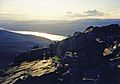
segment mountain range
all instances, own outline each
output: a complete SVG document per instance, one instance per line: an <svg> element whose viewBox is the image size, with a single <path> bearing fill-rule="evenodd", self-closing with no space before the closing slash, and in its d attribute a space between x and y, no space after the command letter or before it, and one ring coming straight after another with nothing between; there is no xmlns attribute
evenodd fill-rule
<svg viewBox="0 0 120 84"><path fill-rule="evenodd" d="M29 21L25 21L9 20L5 19L7 20L5 20L1 19L0 22L0 27L4 27L3 28L11 30L15 30L20 31L18 30L27 31L32 31L43 32L48 33L61 35L66 36L70 35L74 32L79 30L80 31L82 32L86 30L84 29L90 26L90 25L95 26L103 26L111 24L119 24L120 26L120 19L86 19L70 20L71 21L67 20L41 20Z"/></svg>

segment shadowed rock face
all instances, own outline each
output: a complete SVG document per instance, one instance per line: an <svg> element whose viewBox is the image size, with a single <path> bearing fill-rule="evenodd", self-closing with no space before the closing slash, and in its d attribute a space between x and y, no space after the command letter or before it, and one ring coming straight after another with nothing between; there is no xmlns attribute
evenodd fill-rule
<svg viewBox="0 0 120 84"><path fill-rule="evenodd" d="M25 83L36 84L40 83L43 84L116 84L120 83L120 26L116 24L111 24L111 25L100 27L95 27L91 26L87 28L84 32L77 32L72 36L64 40L50 44L48 48L45 48L41 49L37 47L33 48L30 50L15 57L14 61L14 65L11 66L8 70L2 71L0 71L5 73L1 75L1 83L12 82L16 83L17 84L27 84ZM13 75L13 73L15 77L16 76L14 80ZM27 77L25 74L22 73L27 73ZM22 71L21 69L20 67L22 67Z"/></svg>

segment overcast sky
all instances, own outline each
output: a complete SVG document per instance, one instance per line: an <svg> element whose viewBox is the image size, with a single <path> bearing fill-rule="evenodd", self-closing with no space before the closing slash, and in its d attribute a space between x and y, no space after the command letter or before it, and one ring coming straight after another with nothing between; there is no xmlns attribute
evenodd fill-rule
<svg viewBox="0 0 120 84"><path fill-rule="evenodd" d="M95 18L100 18L104 19L113 18L119 18L120 20L120 0L0 0L0 17L3 18L20 19L26 19L43 20L56 20L63 19L61 20L78 19Z"/></svg>

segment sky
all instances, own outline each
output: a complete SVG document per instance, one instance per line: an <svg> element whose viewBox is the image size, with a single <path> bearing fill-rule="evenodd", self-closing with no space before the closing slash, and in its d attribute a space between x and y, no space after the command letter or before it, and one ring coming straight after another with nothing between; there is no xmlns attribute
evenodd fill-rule
<svg viewBox="0 0 120 84"><path fill-rule="evenodd" d="M27 20L66 20L83 19L92 18L109 19L120 19L120 0L0 0L0 18L5 19L10 19Z"/></svg>

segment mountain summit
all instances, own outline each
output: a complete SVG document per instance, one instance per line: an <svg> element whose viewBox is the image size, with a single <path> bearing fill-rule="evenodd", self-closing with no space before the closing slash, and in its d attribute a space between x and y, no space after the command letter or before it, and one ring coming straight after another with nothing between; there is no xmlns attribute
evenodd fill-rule
<svg viewBox="0 0 120 84"><path fill-rule="evenodd" d="M87 28L84 32L75 32L72 37L71 35L70 37L58 42L55 42L49 45L49 47L45 48L40 48L37 46L35 46L31 49L26 52L22 53L18 55L14 58L14 63L10 66L7 68L1 70L0 73L0 82L3 84L14 84L12 83L19 84L27 84L25 83L34 84L39 84L37 83L44 84L119 84L120 82L120 26L116 24L111 24L111 25L99 27L95 27L91 26Z"/></svg>

